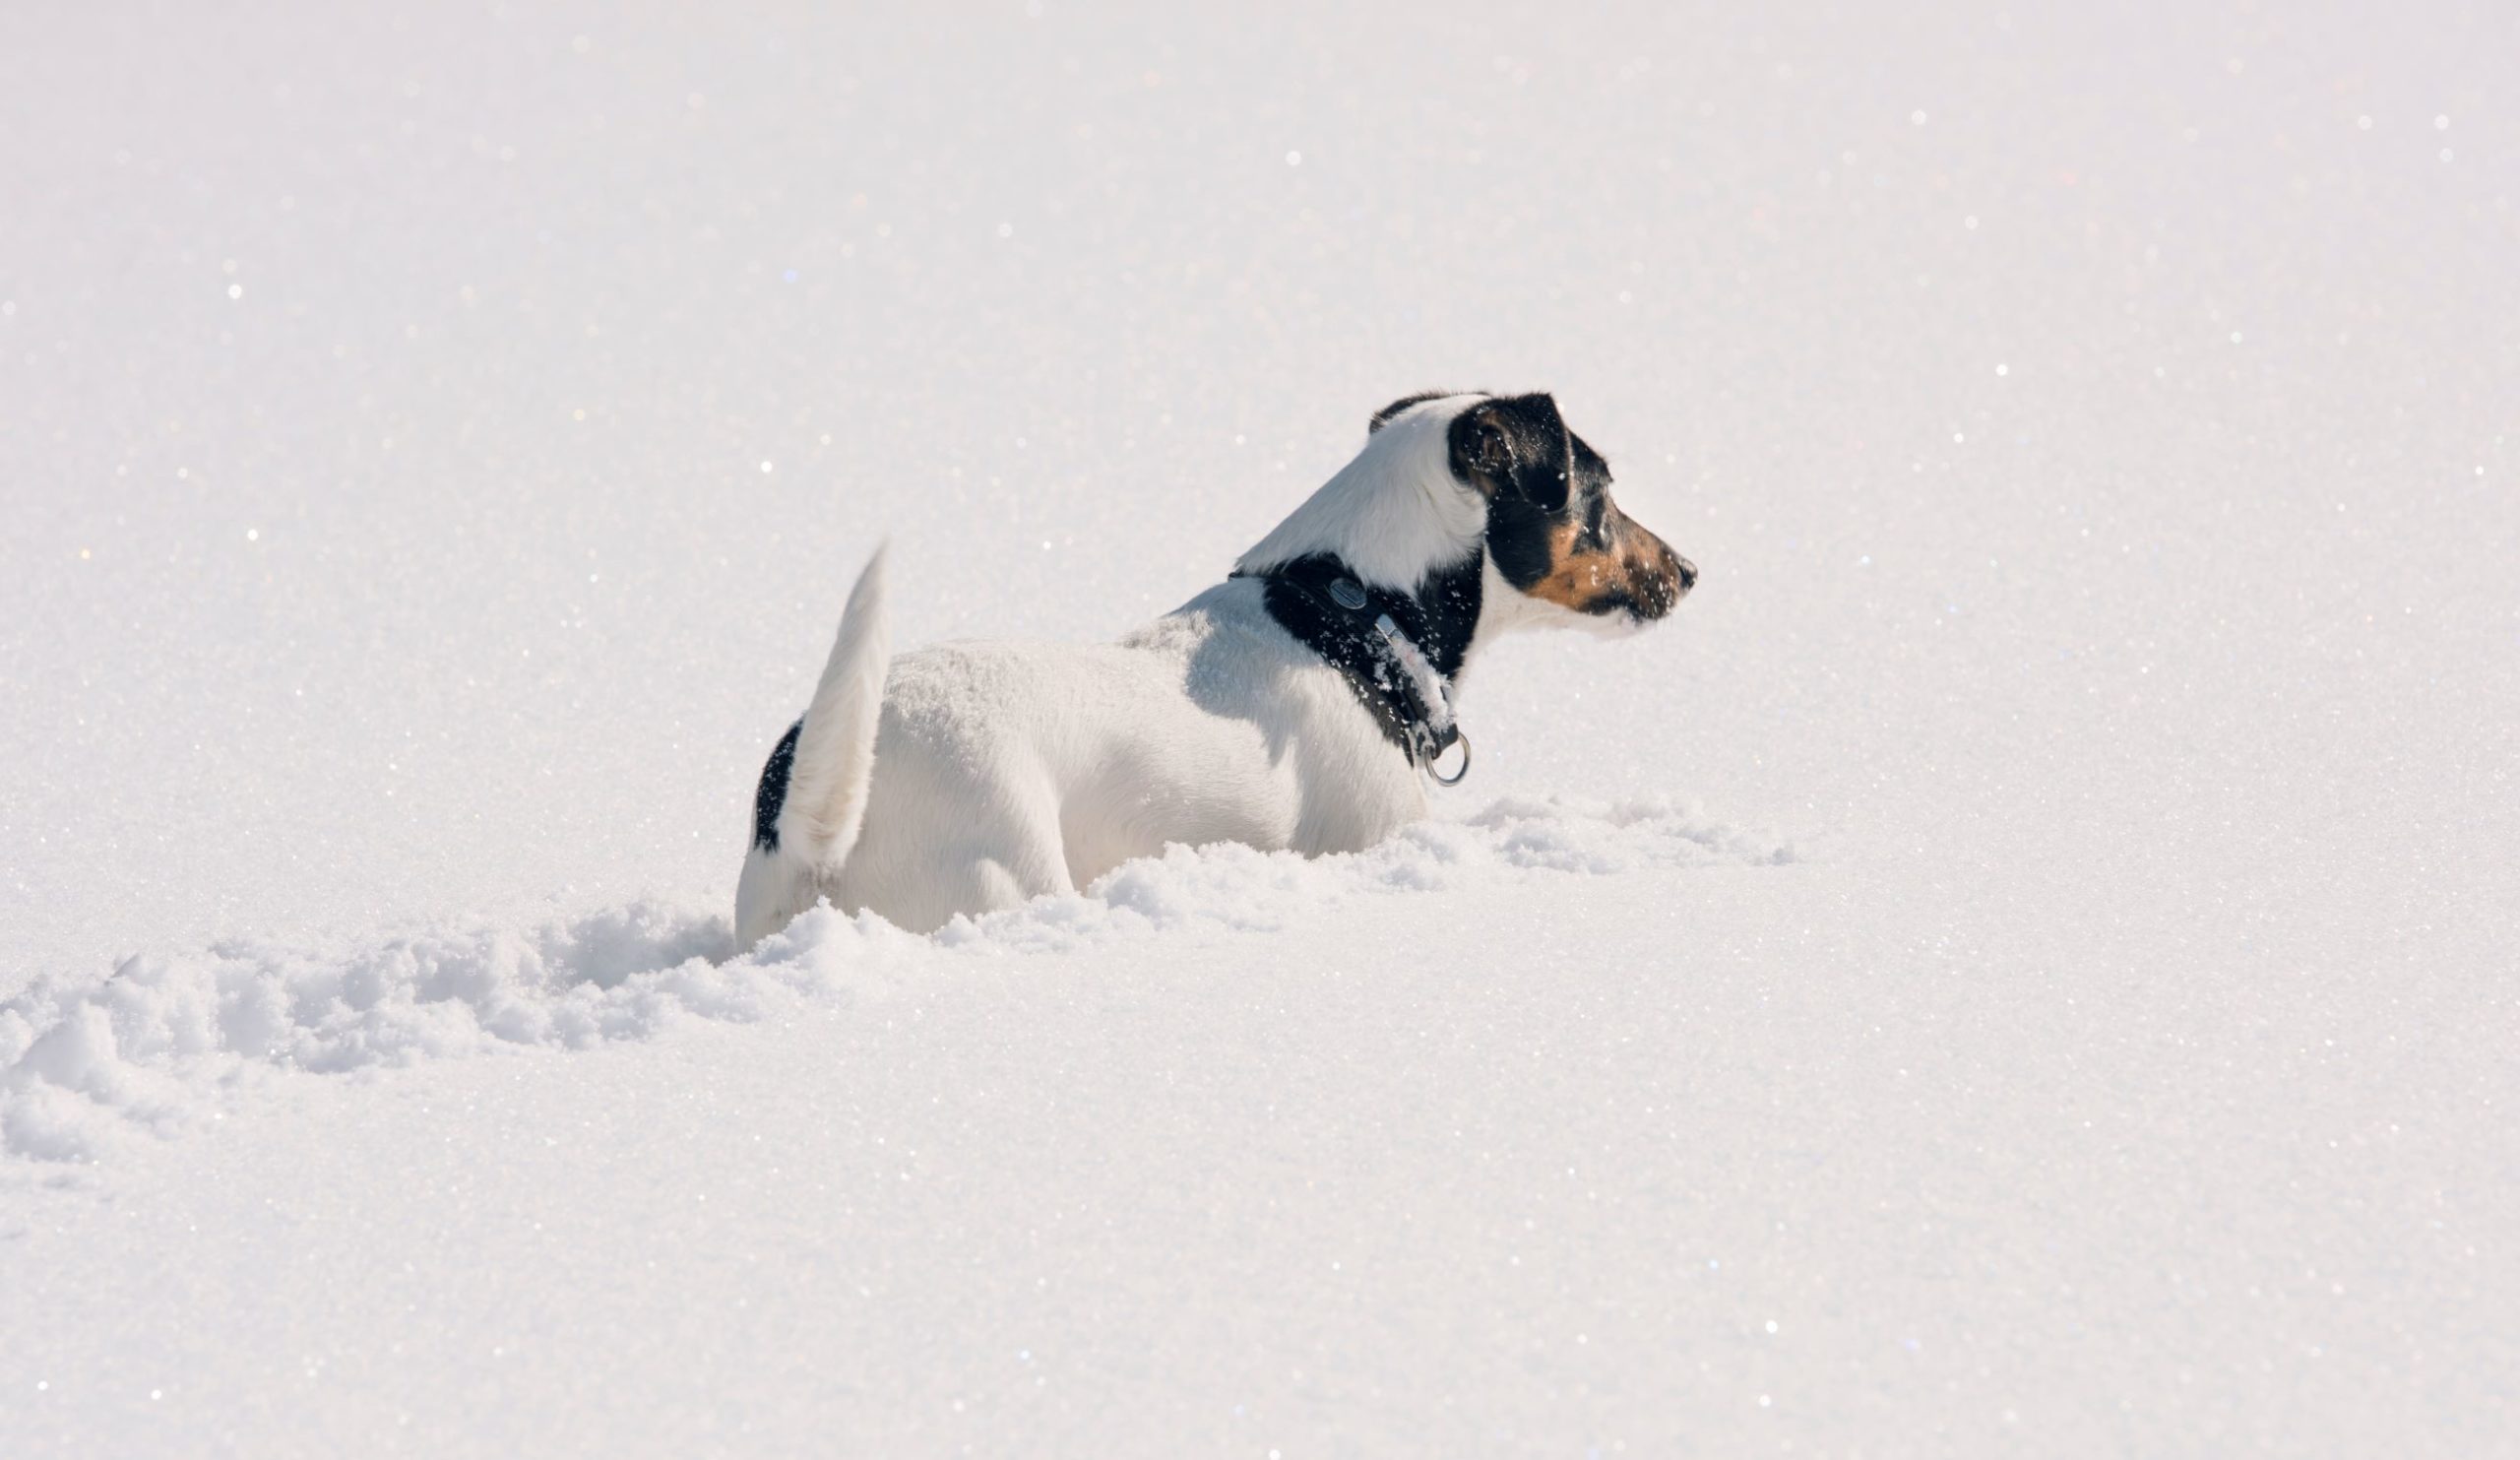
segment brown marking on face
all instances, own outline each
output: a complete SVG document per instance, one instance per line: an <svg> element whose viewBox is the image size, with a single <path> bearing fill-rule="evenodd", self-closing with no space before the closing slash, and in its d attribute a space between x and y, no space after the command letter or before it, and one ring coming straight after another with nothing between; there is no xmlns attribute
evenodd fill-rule
<svg viewBox="0 0 2520 1460"><path fill-rule="evenodd" d="M1628 577L1627 568L1614 551L1588 549L1578 544L1583 535L1576 524L1562 522L1551 526L1546 537L1548 568L1544 576L1524 591L1529 595L1579 612L1595 612L1594 605L1613 593L1625 593Z"/></svg>
<svg viewBox="0 0 2520 1460"><path fill-rule="evenodd" d="M1599 615L1626 609L1643 621L1663 618L1694 583L1695 568L1613 505L1606 505L1602 531L1595 535L1574 521L1553 523L1546 534L1547 570L1523 592L1580 613Z"/></svg>

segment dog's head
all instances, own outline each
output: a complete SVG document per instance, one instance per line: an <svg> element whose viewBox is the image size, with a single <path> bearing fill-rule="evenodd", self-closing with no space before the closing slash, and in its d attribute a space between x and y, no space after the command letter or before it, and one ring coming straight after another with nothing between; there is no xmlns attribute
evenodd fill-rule
<svg viewBox="0 0 2520 1460"><path fill-rule="evenodd" d="M1544 616L1610 629L1637 627L1665 617L1695 583L1696 568L1623 512L1610 497L1611 475L1606 459L1566 426L1552 397L1544 393L1511 397L1421 396L1407 398L1375 413L1369 431L1375 434L1407 413L1453 411L1440 438L1451 476L1486 501L1484 546L1497 575Z"/></svg>

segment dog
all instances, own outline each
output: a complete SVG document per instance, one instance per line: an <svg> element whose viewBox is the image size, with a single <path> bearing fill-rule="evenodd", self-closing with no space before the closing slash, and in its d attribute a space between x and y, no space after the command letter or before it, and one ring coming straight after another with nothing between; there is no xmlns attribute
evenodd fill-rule
<svg viewBox="0 0 2520 1460"><path fill-rule="evenodd" d="M916 931L1088 885L1118 864L1180 844L1234 842L1313 856L1365 849L1428 810L1426 780L1452 784L1468 771L1469 744L1453 719L1453 687L1481 647L1507 632L1550 624L1632 631L1665 617L1695 583L1696 568L1612 503L1608 464L1566 425L1552 396L1435 392L1403 398L1373 414L1360 452L1245 554L1226 580L1113 645L959 641L890 658L881 547L860 572L809 707L777 744L759 780L735 913L738 951L747 951L824 898Z"/></svg>

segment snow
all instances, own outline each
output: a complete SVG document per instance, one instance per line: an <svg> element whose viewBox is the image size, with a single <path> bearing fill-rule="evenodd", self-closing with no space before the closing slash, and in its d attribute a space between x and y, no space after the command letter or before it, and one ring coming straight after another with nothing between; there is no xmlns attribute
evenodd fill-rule
<svg viewBox="0 0 2520 1460"><path fill-rule="evenodd" d="M0 1152L55 1161L98 1162L134 1125L162 1132L198 1120L255 1065L340 1075L520 1045L577 1048L655 1036L682 1016L756 1022L789 1009L794 996L830 998L876 979L944 977L934 954L1059 954L1157 936L1168 952L1215 944L1217 932L1285 930L1319 911L1381 892L1548 892L1516 872L1611 874L1650 868L1791 862L1793 854L1663 805L1576 808L1506 799L1466 820L1422 823L1365 854L1310 859L1241 847L1174 848L1166 857L1127 863L1079 896L1040 899L1021 909L955 921L926 940L908 935L868 913L846 919L825 904L741 961L724 915L647 902L527 931L465 925L295 947L244 938L179 957L133 955L104 979L46 980L0 1006Z"/></svg>
<svg viewBox="0 0 2520 1460"><path fill-rule="evenodd" d="M945 14L54 10L18 19L0 60L0 1454L1000 1453L2500 1453L2520 1446L2514 940L2520 919L2520 185L2509 13L2439 3L2389 15L2140 4L2088 14L1631 7L1549 18L1312 6L1146 14L1049 2ZM1479 765L1434 821L1354 858L1189 849L930 939L820 911L747 960L723 961L753 775L809 691L852 567L890 534L897 643L995 632L1106 639L1192 596L1348 458L1376 407L1433 385L1547 390L1615 467L1620 503L1704 571L1670 624L1631 640L1539 637L1499 647L1460 686Z"/></svg>

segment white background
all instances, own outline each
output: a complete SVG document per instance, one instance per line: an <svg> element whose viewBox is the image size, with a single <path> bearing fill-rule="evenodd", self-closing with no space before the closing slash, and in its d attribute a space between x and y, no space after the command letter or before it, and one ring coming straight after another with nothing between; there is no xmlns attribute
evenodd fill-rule
<svg viewBox="0 0 2520 1460"><path fill-rule="evenodd" d="M2502 1453L2520 1445L2514 963L2520 738L2520 18L2503 5L1940 7L1130 10L1047 2L907 13L732 8L23 7L0 28L0 1396L7 1455L162 1453ZM856 562L892 536L897 636L1110 636L1192 596L1353 451L1376 406L1432 385L1549 390L1615 468L1621 503L1702 567L1699 592L1649 637L1516 641L1479 665L1464 710L1480 761L1435 830L1380 857L1321 864L1183 853L1124 887L922 943L823 917L769 970L670 966L723 940L753 775L807 692ZM200 1048L142 1038L210 1014L231 1016ZM352 974L392 1007L342 1023Z"/></svg>

